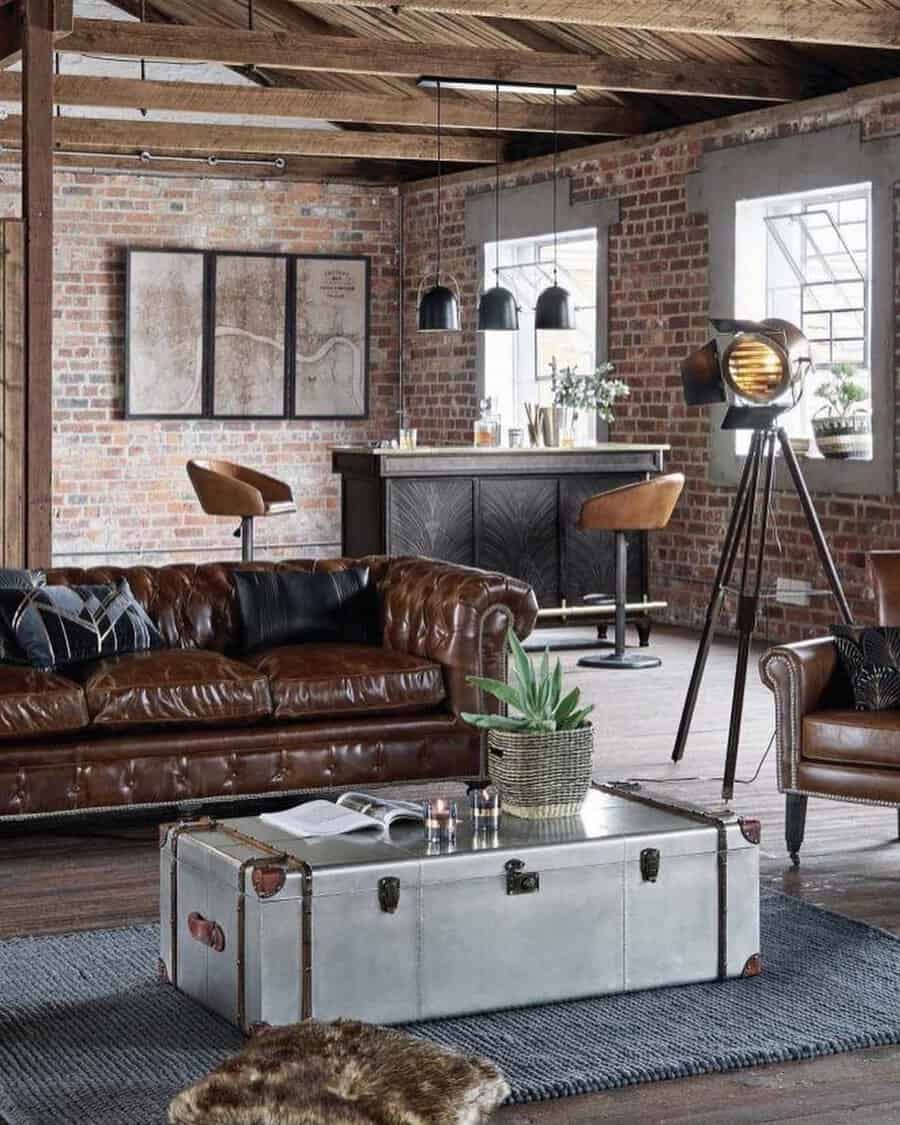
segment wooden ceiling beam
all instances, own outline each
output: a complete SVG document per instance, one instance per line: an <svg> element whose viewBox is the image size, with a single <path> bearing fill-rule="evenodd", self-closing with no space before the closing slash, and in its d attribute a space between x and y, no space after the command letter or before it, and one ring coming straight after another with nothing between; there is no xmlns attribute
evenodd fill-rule
<svg viewBox="0 0 900 1125"><path fill-rule="evenodd" d="M56 77L54 92L56 105L104 108L125 108L203 113L300 118L356 124L431 127L435 120L435 100L428 96L360 95L326 91L183 82L63 75ZM648 118L640 111L612 106L589 106L569 105L560 117L560 133L583 135L623 136L640 134L648 129ZM516 103L501 106L501 127L504 132L553 132L553 112L551 106ZM494 129L494 107L472 100L448 99L442 105L442 123L449 128ZM0 101L19 101L21 96L21 79L17 73L0 73Z"/></svg>
<svg viewBox="0 0 900 1125"><path fill-rule="evenodd" d="M900 48L900 18L896 9L884 8L866 10L826 0L754 0L742 4L717 0L398 0L364 0L365 7L486 17L656 31L851 46L869 48ZM305 0L330 6L355 6L359 0Z"/></svg>
<svg viewBox="0 0 900 1125"><path fill-rule="evenodd" d="M307 130L209 124L170 123L67 117L55 119L54 143L57 150L86 149L111 152L185 153L210 155L233 154L274 157L306 156L428 161L436 159L434 136L412 133L358 132L322 129ZM442 158L449 163L493 163L495 152L493 138L446 136L442 142ZM21 118L12 116L0 122L0 144L16 144L21 134Z"/></svg>
<svg viewBox="0 0 900 1125"><path fill-rule="evenodd" d="M581 88L643 93L662 93L743 100L786 101L809 96L817 92L800 72L771 67L628 59L603 55L472 48L452 50L436 44L370 41L348 37L290 35L283 33L247 32L209 27L191 27L109 21L76 20L74 34L60 43L61 51L187 62L207 61L230 65L251 64L278 69L408 77L423 75L564 85L575 84Z"/></svg>

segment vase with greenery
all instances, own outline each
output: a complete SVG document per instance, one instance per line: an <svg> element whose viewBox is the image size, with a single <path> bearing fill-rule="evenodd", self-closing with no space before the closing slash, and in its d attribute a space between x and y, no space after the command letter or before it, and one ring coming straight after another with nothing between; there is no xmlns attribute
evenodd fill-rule
<svg viewBox="0 0 900 1125"><path fill-rule="evenodd" d="M628 386L623 380L610 377L615 369L611 362L600 364L591 374L578 374L577 365L565 367L553 372L552 381L553 403L561 412L559 423L560 445L574 444L574 429L580 415L587 414L609 423L614 421L613 406L617 400L630 394Z"/></svg>
<svg viewBox="0 0 900 1125"><path fill-rule="evenodd" d="M841 459L854 458L872 458L871 413L863 404L869 400L869 392L860 380L857 367L849 362L832 365L829 378L817 387L813 394L823 402L811 421L817 447L824 457Z"/></svg>
<svg viewBox="0 0 900 1125"><path fill-rule="evenodd" d="M565 689L561 662L558 658L552 668L546 649L537 669L511 628L508 634L511 676L509 682L481 677L469 677L468 682L497 699L506 708L505 713L462 713L463 721L488 732L488 767L490 778L499 791L503 811L511 815L531 819L546 819L575 815L583 804L591 783L593 728L587 720L593 705L582 706L580 688Z"/></svg>

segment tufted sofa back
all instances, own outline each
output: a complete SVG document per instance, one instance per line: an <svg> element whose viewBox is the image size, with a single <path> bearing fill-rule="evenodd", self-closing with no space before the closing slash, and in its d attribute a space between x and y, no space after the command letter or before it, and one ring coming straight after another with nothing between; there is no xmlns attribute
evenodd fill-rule
<svg viewBox="0 0 900 1125"><path fill-rule="evenodd" d="M355 565L369 565L374 582L380 587L386 576L390 560L382 555L362 559L300 559L276 563L258 562L254 563L232 562L197 564L176 564L158 567L139 566L135 567L55 568L47 571L47 583L57 585L110 585L126 578L135 596L159 628L169 647L207 649L224 652L239 648L241 623L234 578L235 570L275 570L328 571L343 570Z"/></svg>

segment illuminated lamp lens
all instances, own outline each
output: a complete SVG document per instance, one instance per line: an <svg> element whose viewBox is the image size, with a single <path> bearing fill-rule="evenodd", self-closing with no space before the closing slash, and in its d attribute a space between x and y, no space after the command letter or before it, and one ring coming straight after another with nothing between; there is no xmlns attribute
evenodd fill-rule
<svg viewBox="0 0 900 1125"><path fill-rule="evenodd" d="M744 334L737 337L725 352L724 373L727 382L740 397L752 403L765 404L774 401L785 391L789 382L789 365L783 351L772 341L758 335Z"/></svg>

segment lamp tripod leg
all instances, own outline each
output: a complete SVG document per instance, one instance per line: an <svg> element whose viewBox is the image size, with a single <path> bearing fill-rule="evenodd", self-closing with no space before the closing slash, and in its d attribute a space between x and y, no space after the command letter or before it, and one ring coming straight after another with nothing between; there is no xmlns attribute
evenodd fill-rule
<svg viewBox="0 0 900 1125"><path fill-rule="evenodd" d="M801 469L786 432L783 428L779 428L777 434L784 459L789 471L821 563L845 624L849 625L853 624L853 616L832 556L830 552Z"/></svg>
<svg viewBox="0 0 900 1125"><path fill-rule="evenodd" d="M755 629L766 546L769 514L774 483L776 436L774 432L767 431L760 450L766 461L766 470L758 532L757 549L751 592L747 592L750 558L753 537L754 509L759 469L759 462L755 467L747 526L738 607L738 620L739 638L722 791L723 799L730 800L733 796L748 664L752 640Z"/></svg>
<svg viewBox="0 0 900 1125"><path fill-rule="evenodd" d="M738 486L709 602L672 755L673 762L679 762L683 757L709 652L727 587L730 580L742 536L748 501L748 482L761 454L761 433L754 433Z"/></svg>

